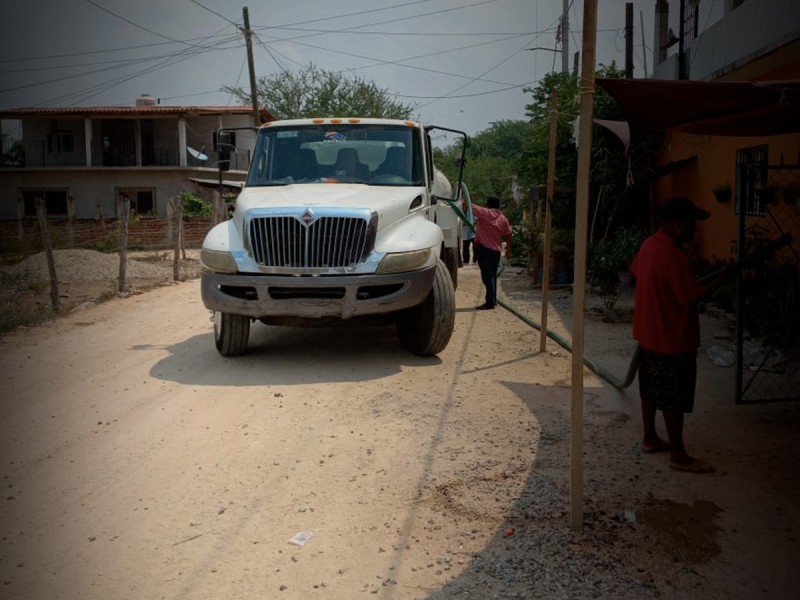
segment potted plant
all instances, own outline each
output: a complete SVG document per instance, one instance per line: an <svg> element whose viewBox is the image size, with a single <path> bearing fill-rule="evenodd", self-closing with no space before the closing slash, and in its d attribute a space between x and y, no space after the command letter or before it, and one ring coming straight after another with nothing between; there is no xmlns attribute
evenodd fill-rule
<svg viewBox="0 0 800 600"><path fill-rule="evenodd" d="M729 183L725 182L725 183L715 186L712 191L718 203L727 203L731 200L732 191L731 187Z"/></svg>

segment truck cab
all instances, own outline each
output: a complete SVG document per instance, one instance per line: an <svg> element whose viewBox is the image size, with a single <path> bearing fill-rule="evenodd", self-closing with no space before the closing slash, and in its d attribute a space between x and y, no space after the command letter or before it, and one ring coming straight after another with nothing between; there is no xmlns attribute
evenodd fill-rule
<svg viewBox="0 0 800 600"><path fill-rule="evenodd" d="M270 122L260 128L246 182L237 200L232 218L211 228L202 245L201 258L204 268L201 285L203 303L213 314L216 347L224 357L246 353L251 321L258 320L269 325L326 325L332 321L353 322L379 316L396 324L401 344L418 355L436 354L447 346L454 323L454 297L460 242L460 221L453 208L453 186L434 166L429 129L413 121L353 118L349 119L300 119Z"/></svg>

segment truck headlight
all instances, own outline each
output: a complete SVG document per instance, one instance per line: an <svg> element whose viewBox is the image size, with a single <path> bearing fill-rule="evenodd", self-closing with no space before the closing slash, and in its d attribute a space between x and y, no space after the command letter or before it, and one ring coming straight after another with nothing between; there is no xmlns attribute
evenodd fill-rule
<svg viewBox="0 0 800 600"><path fill-rule="evenodd" d="M378 273L394 273L410 271L423 267L430 259L432 252L432 248L424 248L426 249L397 253L388 253L382 260L377 270Z"/></svg>
<svg viewBox="0 0 800 600"><path fill-rule="evenodd" d="M201 249L200 258L202 265L211 271L225 273L236 273L238 270L236 262L233 256L230 252L205 249Z"/></svg>

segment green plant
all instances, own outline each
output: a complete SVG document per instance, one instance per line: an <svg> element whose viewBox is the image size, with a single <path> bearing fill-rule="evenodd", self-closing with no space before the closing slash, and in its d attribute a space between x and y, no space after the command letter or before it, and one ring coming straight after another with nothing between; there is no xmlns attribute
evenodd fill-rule
<svg viewBox="0 0 800 600"><path fill-rule="evenodd" d="M182 207L182 212L184 217L207 217L211 216L212 208L211 203L194 194L186 192L181 195Z"/></svg>
<svg viewBox="0 0 800 600"><path fill-rule="evenodd" d="M639 247L647 236L647 232L643 228L633 227L626 227L618 230L612 237L601 240L591 245L588 252L587 269L590 280L593 286L597 287L607 309L612 310L620 295L620 273L628 271L630 264L635 257Z"/></svg>
<svg viewBox="0 0 800 600"><path fill-rule="evenodd" d="M119 250L119 234L118 230L114 229L110 231L105 237L101 238L94 243L92 247L96 250L104 253L115 252Z"/></svg>

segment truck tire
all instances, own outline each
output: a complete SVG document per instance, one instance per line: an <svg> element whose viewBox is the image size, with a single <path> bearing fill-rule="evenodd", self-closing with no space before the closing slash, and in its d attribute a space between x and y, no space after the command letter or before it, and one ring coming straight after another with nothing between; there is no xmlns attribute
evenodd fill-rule
<svg viewBox="0 0 800 600"><path fill-rule="evenodd" d="M451 278L454 290L457 290L458 282L459 253L456 248L444 248L442 254L442 258L446 266Z"/></svg>
<svg viewBox="0 0 800 600"><path fill-rule="evenodd" d="M398 315L396 326L401 343L405 349L419 356L429 356L437 354L445 349L453 332L455 317L455 297L452 283L444 263L440 260L437 264L432 288L428 296L421 304L403 311Z"/></svg>
<svg viewBox="0 0 800 600"><path fill-rule="evenodd" d="M228 357L241 355L246 353L247 349L250 327L250 319L248 316L219 312L214 312L214 337L216 348L221 355Z"/></svg>

